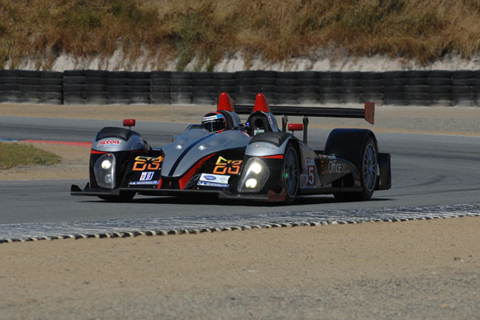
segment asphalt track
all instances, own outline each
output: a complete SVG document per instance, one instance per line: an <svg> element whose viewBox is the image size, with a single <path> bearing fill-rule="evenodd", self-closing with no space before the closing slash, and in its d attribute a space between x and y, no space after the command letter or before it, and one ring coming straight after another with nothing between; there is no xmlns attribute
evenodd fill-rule
<svg viewBox="0 0 480 320"><path fill-rule="evenodd" d="M386 133L376 133L380 151L392 154L392 190L375 192L372 201L363 202L339 203L330 195L302 197L291 206L276 206L221 202L214 199L182 199L167 197L136 197L131 203L109 203L93 197L73 197L69 195L70 184L74 183L83 186L87 181L48 180L44 181L0 181L0 239L22 239L77 234L94 234L156 230L183 230L296 223L358 222L376 220L417 219L480 214L480 137ZM119 121L61 119L14 117L0 117L0 139L30 139L87 142L92 140L98 129L104 126L117 126ZM171 141L172 135L180 133L184 125L165 123L143 122L135 127L153 146L160 146ZM310 145L321 150L329 131L310 129L309 133Z"/></svg>

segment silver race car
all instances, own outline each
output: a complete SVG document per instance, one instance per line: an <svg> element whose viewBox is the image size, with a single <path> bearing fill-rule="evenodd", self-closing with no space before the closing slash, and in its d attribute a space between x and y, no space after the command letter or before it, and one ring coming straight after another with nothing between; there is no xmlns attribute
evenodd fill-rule
<svg viewBox="0 0 480 320"><path fill-rule="evenodd" d="M227 93L221 93L217 105L217 110L204 116L201 124L190 125L171 143L158 148L151 147L140 134L130 129L136 124L134 119L123 120L127 128L107 127L98 132L93 142L90 159L90 181L83 190L74 184L71 188L71 194L93 196L112 201L129 201L137 194L158 196L163 195L185 196L193 194L214 194L221 198L241 199L255 201L292 203L298 195L332 194L340 201L360 201L370 199L375 191L391 188L390 154L379 153L377 140L373 132L367 129L333 129L329 135L324 150L313 150L307 146L308 117L347 117L364 118L373 125L375 103L365 103L365 109L316 107L270 107L266 98L261 92L257 95L254 106L235 106ZM288 116L303 116L303 123L288 124ZM278 126L274 114L282 115L282 129ZM303 140L294 136L293 131L303 131ZM242 124L238 114L248 114L247 120Z"/></svg>

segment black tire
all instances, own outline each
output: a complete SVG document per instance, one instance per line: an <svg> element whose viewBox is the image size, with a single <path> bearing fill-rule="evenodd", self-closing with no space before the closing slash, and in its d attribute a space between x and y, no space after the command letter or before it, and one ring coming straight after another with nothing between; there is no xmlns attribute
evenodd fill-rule
<svg viewBox="0 0 480 320"><path fill-rule="evenodd" d="M375 140L369 135L365 140L361 150L360 161L358 167L361 181L362 191L358 192L342 192L334 193L335 199L342 201L365 201L371 199L375 189L378 184L377 168L378 162L378 149Z"/></svg>
<svg viewBox="0 0 480 320"><path fill-rule="evenodd" d="M275 98L276 98L277 105L278 104L295 104L299 101L297 101L298 95L295 93L277 93ZM272 100L269 96L269 101Z"/></svg>
<svg viewBox="0 0 480 320"><path fill-rule="evenodd" d="M297 86L298 84L298 82L296 78L291 79L285 78L277 78L276 81L276 85L281 87L282 86Z"/></svg>
<svg viewBox="0 0 480 320"><path fill-rule="evenodd" d="M293 93L295 94L299 92L298 87L296 86L271 86L273 87L268 89L274 89L272 90L268 90L270 91L274 91L278 93ZM259 90L259 92L264 92L263 90Z"/></svg>
<svg viewBox="0 0 480 320"><path fill-rule="evenodd" d="M299 189L300 175L300 164L298 158L298 154L296 149L290 142L286 148L284 155L284 159L282 171L282 182L286 195L285 199L285 203L288 204L292 203L295 199L297 195Z"/></svg>

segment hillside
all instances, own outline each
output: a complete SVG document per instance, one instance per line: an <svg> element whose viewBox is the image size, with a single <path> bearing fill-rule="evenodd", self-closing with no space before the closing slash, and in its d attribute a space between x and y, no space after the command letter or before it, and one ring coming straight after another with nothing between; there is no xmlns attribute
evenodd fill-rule
<svg viewBox="0 0 480 320"><path fill-rule="evenodd" d="M480 42L480 0L434 0L430 1L398 0L315 1L311 0L188 0L179 1L163 0L71 0L34 0L28 1L0 0L0 69L60 70L78 68L117 70L157 70L234 71L258 68L282 70L362 69L449 68L477 68L480 64L478 57Z"/></svg>

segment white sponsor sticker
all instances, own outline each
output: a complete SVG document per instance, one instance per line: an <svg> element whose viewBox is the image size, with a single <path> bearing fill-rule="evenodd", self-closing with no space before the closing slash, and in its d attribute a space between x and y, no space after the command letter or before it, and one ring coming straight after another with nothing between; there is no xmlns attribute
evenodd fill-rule
<svg viewBox="0 0 480 320"><path fill-rule="evenodd" d="M199 181L207 182L211 182L223 184L228 184L228 181L230 177L229 175L208 174L204 173L203 173L200 178Z"/></svg>
<svg viewBox="0 0 480 320"><path fill-rule="evenodd" d="M155 172L142 172L141 174L140 181L149 181L153 179L154 173Z"/></svg>
<svg viewBox="0 0 480 320"><path fill-rule="evenodd" d="M141 181L129 182L129 185L157 185L159 184L159 180L153 180L151 181Z"/></svg>
<svg viewBox="0 0 480 320"><path fill-rule="evenodd" d="M201 186L218 187L225 188L229 186L228 184L223 184L219 183L209 182L199 181L197 185Z"/></svg>
<svg viewBox="0 0 480 320"><path fill-rule="evenodd" d="M211 115L213 116L204 117L203 120L204 121L213 121L219 118L219 115Z"/></svg>

